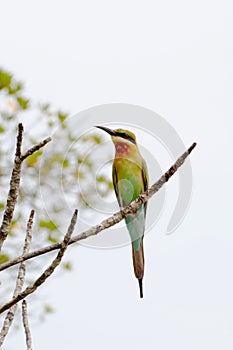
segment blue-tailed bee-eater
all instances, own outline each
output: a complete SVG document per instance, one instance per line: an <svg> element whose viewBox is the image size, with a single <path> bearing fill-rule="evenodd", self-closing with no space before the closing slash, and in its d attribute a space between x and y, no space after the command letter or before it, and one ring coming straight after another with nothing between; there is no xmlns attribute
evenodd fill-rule
<svg viewBox="0 0 233 350"><path fill-rule="evenodd" d="M109 134L110 134L115 147L115 156L112 169L112 173L113 183L116 195L120 208L130 204L134 200L143 192L148 189L148 173L146 163L141 155L136 142L136 138L134 134L128 130L120 129L112 130L108 128L100 126L96 126ZM143 298L143 283L142 283L144 272L144 263L143 240L145 228L145 223L147 203L139 208L136 213L128 215L125 219L126 225L130 235L132 244L132 249L134 272L137 279L138 279L140 291L140 297Z"/></svg>

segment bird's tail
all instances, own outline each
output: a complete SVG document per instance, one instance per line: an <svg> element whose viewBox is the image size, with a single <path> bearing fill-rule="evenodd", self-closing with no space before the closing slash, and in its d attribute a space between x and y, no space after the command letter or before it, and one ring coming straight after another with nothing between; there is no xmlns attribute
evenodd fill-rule
<svg viewBox="0 0 233 350"><path fill-rule="evenodd" d="M140 291L140 298L143 298L143 283L142 283L144 272L144 260L143 243L143 239L141 239L139 251L134 248L133 242L132 245L132 250L133 260L134 272L137 279L138 279Z"/></svg>

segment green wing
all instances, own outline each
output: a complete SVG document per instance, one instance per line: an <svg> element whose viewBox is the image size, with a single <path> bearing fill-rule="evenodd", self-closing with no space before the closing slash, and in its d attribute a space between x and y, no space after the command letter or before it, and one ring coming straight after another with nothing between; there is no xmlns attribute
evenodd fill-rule
<svg viewBox="0 0 233 350"><path fill-rule="evenodd" d="M113 164L112 173L113 183L115 192L118 202L119 206L122 207L124 206L123 200L122 199L120 195L119 196L118 180L116 169L114 165Z"/></svg>
<svg viewBox="0 0 233 350"><path fill-rule="evenodd" d="M140 245L142 238L144 234L145 226L145 220L147 207L147 203L140 208L139 208L136 214L128 215L125 219L128 231L129 231L134 248L138 251L140 249ZM122 209L127 203L123 200L122 186L119 190L117 172L115 167L113 164L113 170L112 172L114 188L119 205ZM148 173L146 164L143 159L141 168L142 174L142 182L141 193L148 189ZM124 196L126 201L127 196Z"/></svg>

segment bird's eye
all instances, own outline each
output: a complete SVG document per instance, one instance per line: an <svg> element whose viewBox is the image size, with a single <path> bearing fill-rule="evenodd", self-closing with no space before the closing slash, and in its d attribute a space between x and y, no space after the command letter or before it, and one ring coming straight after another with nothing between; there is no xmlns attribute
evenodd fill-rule
<svg viewBox="0 0 233 350"><path fill-rule="evenodd" d="M129 139L129 135L128 134L124 134L124 137L127 139Z"/></svg>

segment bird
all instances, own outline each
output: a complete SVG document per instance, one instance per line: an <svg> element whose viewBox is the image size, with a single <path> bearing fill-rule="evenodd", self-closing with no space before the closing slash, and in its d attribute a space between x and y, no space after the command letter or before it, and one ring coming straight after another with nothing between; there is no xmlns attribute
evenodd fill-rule
<svg viewBox="0 0 233 350"><path fill-rule="evenodd" d="M146 163L139 151L136 141L136 135L132 132L121 128L113 130L104 126L95 126L100 129L101 129L111 135L111 138L115 147L115 156L112 167L112 177L114 188L118 203L121 208L128 205L140 195L140 194L148 189L148 171ZM147 207L147 201L134 213L128 215L125 219L127 229L131 239L133 264L135 277L138 279L140 295L140 298L143 298L143 287L144 265L144 256L143 241L145 229L145 223Z"/></svg>

